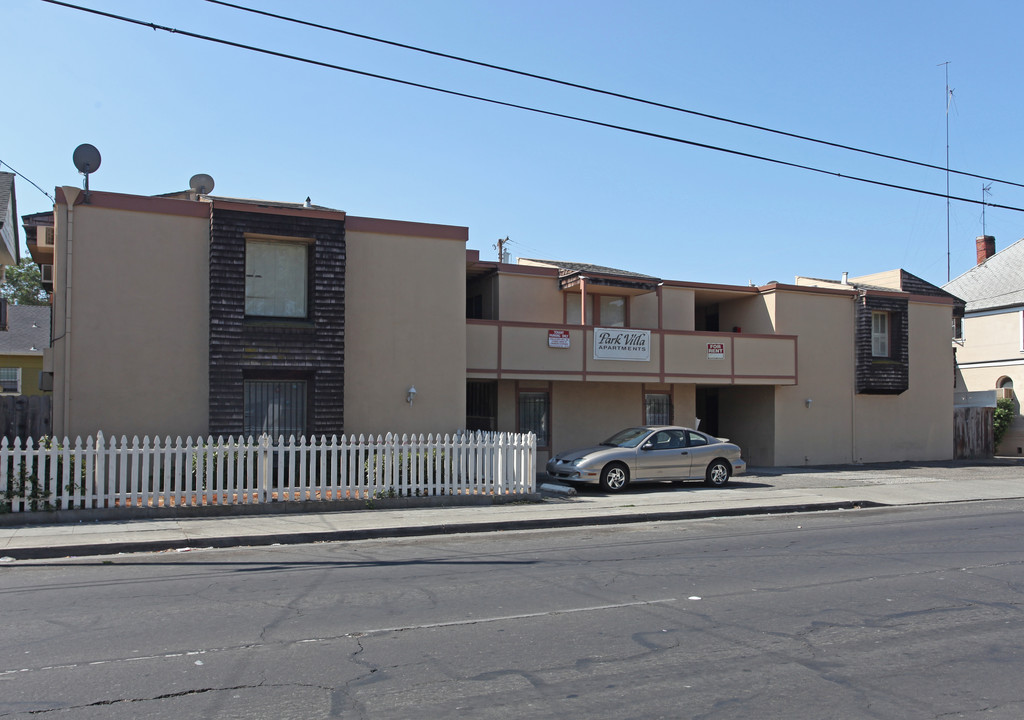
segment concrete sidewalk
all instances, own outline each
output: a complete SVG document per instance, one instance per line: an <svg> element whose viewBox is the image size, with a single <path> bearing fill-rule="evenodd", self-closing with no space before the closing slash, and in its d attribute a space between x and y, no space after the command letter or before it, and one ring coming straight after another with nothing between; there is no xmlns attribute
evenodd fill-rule
<svg viewBox="0 0 1024 720"><path fill-rule="evenodd" d="M103 521L0 527L0 560L7 561L207 548L301 543L629 523L714 517L1024 498L1024 466L1014 462L976 464L954 463L901 463L823 468L755 468L723 488L709 488L699 484L658 484L633 486L624 493L611 495L585 487L578 495L540 494L531 501L489 505L452 505L394 509L357 509L340 511Z"/></svg>

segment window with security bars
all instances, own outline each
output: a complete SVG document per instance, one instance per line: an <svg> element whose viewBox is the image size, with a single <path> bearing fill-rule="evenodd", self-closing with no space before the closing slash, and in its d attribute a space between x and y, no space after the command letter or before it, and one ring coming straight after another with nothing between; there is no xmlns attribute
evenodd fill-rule
<svg viewBox="0 0 1024 720"><path fill-rule="evenodd" d="M537 447L548 447L550 438L549 417L549 396L547 392L539 391L527 391L519 393L518 407L519 421L519 433L533 432L537 438Z"/></svg>
<svg viewBox="0 0 1024 720"><path fill-rule="evenodd" d="M246 437L257 436L265 433L274 438L281 436L298 438L306 434L307 404L307 385L306 381L246 380L244 384L244 405L243 432Z"/></svg>
<svg viewBox="0 0 1024 720"><path fill-rule="evenodd" d="M666 393L646 393L644 396L644 416L646 425L668 425L672 424L672 411L670 395Z"/></svg>
<svg viewBox="0 0 1024 720"><path fill-rule="evenodd" d="M20 392L20 368L12 367L4 367L0 369L0 392L7 394L11 393L16 394Z"/></svg>

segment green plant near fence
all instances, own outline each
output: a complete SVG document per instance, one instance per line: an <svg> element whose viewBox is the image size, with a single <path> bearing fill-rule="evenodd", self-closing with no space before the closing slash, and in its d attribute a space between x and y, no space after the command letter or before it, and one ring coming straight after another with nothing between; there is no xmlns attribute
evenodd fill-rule
<svg viewBox="0 0 1024 720"><path fill-rule="evenodd" d="M69 455L66 459L63 452L65 448L53 438L45 436L39 439L38 449L52 451L38 457L36 462L28 463L23 459L17 462L17 469L13 457L7 459L7 471L8 483L0 498L0 512L10 512L14 501L25 503L30 510L50 510L55 508L55 501L58 496L73 494L80 489L85 476L85 467L80 467L76 472L74 456Z"/></svg>
<svg viewBox="0 0 1024 720"><path fill-rule="evenodd" d="M386 489L375 490L374 497L381 498L408 497L419 495L422 489L411 487L418 477L419 484L430 486L443 480L449 454L443 450L432 449L424 451L402 450L391 453L380 451L368 452L362 464L362 481L369 486L376 476L376 481L380 482L390 471L390 483Z"/></svg>
<svg viewBox="0 0 1024 720"><path fill-rule="evenodd" d="M994 437L994 445L997 448L1009 429L1016 415L1016 412L1013 400L1008 398L997 399L997 405L993 415Z"/></svg>

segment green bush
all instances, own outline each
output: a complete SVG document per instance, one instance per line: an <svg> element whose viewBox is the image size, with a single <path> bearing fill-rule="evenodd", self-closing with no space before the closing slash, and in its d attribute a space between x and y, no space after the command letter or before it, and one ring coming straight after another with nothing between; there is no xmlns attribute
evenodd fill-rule
<svg viewBox="0 0 1024 720"><path fill-rule="evenodd" d="M996 408L994 412L994 443L997 449L1017 414L1016 413L1013 400L1006 398L998 399Z"/></svg>

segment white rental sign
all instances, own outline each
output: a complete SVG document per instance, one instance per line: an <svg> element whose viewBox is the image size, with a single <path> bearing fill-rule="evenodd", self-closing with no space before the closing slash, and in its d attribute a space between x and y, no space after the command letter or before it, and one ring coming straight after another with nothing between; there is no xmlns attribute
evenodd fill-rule
<svg viewBox="0 0 1024 720"><path fill-rule="evenodd" d="M651 334L649 330L637 330L618 328L596 328L594 330L594 359L641 361L650 361Z"/></svg>

